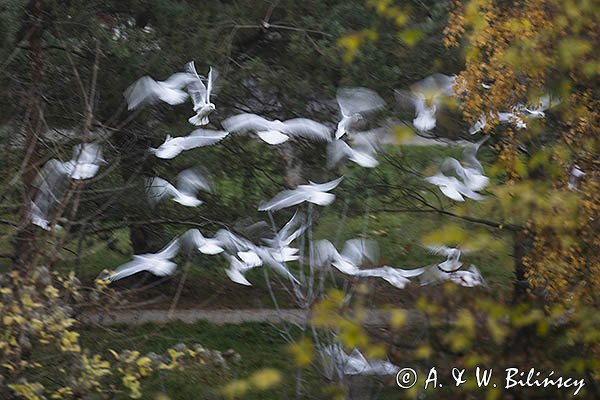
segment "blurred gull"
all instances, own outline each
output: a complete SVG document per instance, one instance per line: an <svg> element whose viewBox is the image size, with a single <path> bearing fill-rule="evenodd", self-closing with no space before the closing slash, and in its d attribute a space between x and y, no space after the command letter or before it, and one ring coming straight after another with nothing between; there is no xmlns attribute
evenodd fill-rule
<svg viewBox="0 0 600 400"><path fill-rule="evenodd" d="M509 123L514 125L517 129L526 129L527 125L526 124L521 117L518 116L518 111L516 110L513 112L502 112L498 113L498 116L499 122Z"/></svg>
<svg viewBox="0 0 600 400"><path fill-rule="evenodd" d="M50 231L51 229L50 224L48 220L50 212L49 207L44 196L40 198L38 195L35 202L31 201L30 207L31 217L31 223L45 230Z"/></svg>
<svg viewBox="0 0 600 400"><path fill-rule="evenodd" d="M221 245L220 241L214 238L208 238L203 236L201 232L197 229L190 229L181 236L181 240L184 245L189 248L192 248L204 254L211 255L222 253L224 250Z"/></svg>
<svg viewBox="0 0 600 400"><path fill-rule="evenodd" d="M586 175L586 173L581 170L578 165L574 165L570 173L570 174L568 182L568 189L574 191L579 191L579 189L577 189L577 183L580 179Z"/></svg>
<svg viewBox="0 0 600 400"><path fill-rule="evenodd" d="M383 279L393 286L402 289L411 281L408 278L419 276L424 272L425 268L419 268L411 270L406 270L398 268L394 268L389 266L384 266L376 268L356 271L355 276L362 277L377 277Z"/></svg>
<svg viewBox="0 0 600 400"><path fill-rule="evenodd" d="M477 201L485 199L484 197L472 190L463 183L453 176L449 177L441 173L425 178L426 181L439 187L439 188L445 196L453 200L463 202L464 200L464 196Z"/></svg>
<svg viewBox="0 0 600 400"><path fill-rule="evenodd" d="M442 281L450 281L458 285L466 287L485 286L487 285L479 271L474 265L471 265L467 271L461 270L450 272L446 272L440 269L438 265L434 265L427 268L425 272L421 276L421 285L425 285Z"/></svg>
<svg viewBox="0 0 600 400"><path fill-rule="evenodd" d="M251 250L244 252L238 252L237 255L247 265L252 267L265 265L279 274L288 278L296 284L300 283L291 273L283 261L278 261L273 254L272 249L262 246L254 246Z"/></svg>
<svg viewBox="0 0 600 400"><path fill-rule="evenodd" d="M262 240L268 247L272 256L276 261L283 262L293 261L299 259L298 253L300 249L290 247L290 244L302 234L307 229L307 225L302 223L304 216L300 213L297 210L292 217L273 238L263 238ZM297 225L301 225L297 229L293 230Z"/></svg>
<svg viewBox="0 0 600 400"><path fill-rule="evenodd" d="M287 141L292 137L300 137L312 140L323 141L330 141L331 139L329 128L322 124L312 120L304 118L299 118L282 121L277 120L271 121L255 114L243 113L227 118L222 122L222 126L229 132L254 132L262 140L271 145L275 145L283 143Z"/></svg>
<svg viewBox="0 0 600 400"><path fill-rule="evenodd" d="M251 285L244 276L245 272L251 269L264 265L268 267L283 276L287 277L295 283L299 283L295 277L290 273L283 260L277 259L272 253L273 249L266 247L256 245L250 241L224 229L220 229L213 238L218 241L219 245L226 250L226 256L230 262L230 267L226 272L232 281L245 285Z"/></svg>
<svg viewBox="0 0 600 400"><path fill-rule="evenodd" d="M83 180L93 178L99 170L101 164L106 162L102 156L102 147L96 143L85 143L74 146L73 151L73 158L65 163L65 168L68 174L72 179L79 180Z"/></svg>
<svg viewBox="0 0 600 400"><path fill-rule="evenodd" d="M236 254L240 252L245 252L253 249L255 245L249 240L233 233L226 229L220 229L214 234L214 239L218 241L220 246L225 249L226 252L230 254Z"/></svg>
<svg viewBox="0 0 600 400"><path fill-rule="evenodd" d="M349 160L365 168L374 168L379 164L376 158L376 154L377 152L375 139L370 136L364 135L359 136L353 136L354 147L350 147L347 143L342 140L335 140L328 144L327 151L327 164L329 168L332 168L343 160Z"/></svg>
<svg viewBox="0 0 600 400"><path fill-rule="evenodd" d="M358 267L364 264L376 264L379 258L378 250L375 242L363 239L353 239L346 242L341 253L337 251L334 245L328 240L320 240L315 243L316 258L317 262L320 266L327 266L331 265L346 275L355 275L360 271Z"/></svg>
<svg viewBox="0 0 600 400"><path fill-rule="evenodd" d="M253 286L245 277L245 273L256 266L251 266L238 259L237 257L227 254L226 253L226 258L230 261L230 266L225 271L230 280L236 283L247 286Z"/></svg>
<svg viewBox="0 0 600 400"><path fill-rule="evenodd" d="M395 90L396 99L400 104L405 105L409 104L415 107L415 117L413 120L413 124L416 129L422 132L426 132L432 130L436 125L436 113L438 109L442 104L442 98L455 95L453 89L455 82L455 77L447 76L443 74L436 73L410 86L410 91L400 90Z"/></svg>
<svg viewBox="0 0 600 400"><path fill-rule="evenodd" d="M486 137L476 143L471 143L467 145L463 151L463 158L466 166L463 166L459 161L454 158L446 158L442 164L441 167L442 172L447 175L454 175L461 180L467 188L473 191L479 191L485 188L489 182L489 178L483 174L483 168L480 162L477 160L476 155L480 147L487 139Z"/></svg>
<svg viewBox="0 0 600 400"><path fill-rule="evenodd" d="M559 104L561 99L553 98L547 94L540 98L536 105L528 107L526 106L520 106L519 110L523 112L527 118L533 118L537 119L545 117L545 111Z"/></svg>
<svg viewBox="0 0 600 400"><path fill-rule="evenodd" d="M487 123L486 115L482 114L481 114L479 118L469 129L469 134L474 135L484 129Z"/></svg>
<svg viewBox="0 0 600 400"><path fill-rule="evenodd" d="M332 344L334 345L324 347L320 352L324 363L325 375L330 379L341 379L345 375L379 375L383 376L390 375L394 375L401 369L388 361L382 360L367 360L361 352L355 348L348 356L339 344Z"/></svg>
<svg viewBox="0 0 600 400"><path fill-rule="evenodd" d="M144 104L153 104L160 101L173 105L181 104L187 99L188 93L182 90L196 79L192 74L179 72L172 75L165 81L156 81L149 76L145 76L139 79L125 90L124 95L127 101L129 110L133 110Z"/></svg>
<svg viewBox="0 0 600 400"><path fill-rule="evenodd" d="M196 196L197 191L202 190L209 193L211 192L211 188L207 179L199 169L195 168L182 171L177 175L178 187L174 186L167 181L159 177L155 177L147 179L147 192L150 203L154 205L166 197L170 197L174 201L182 205L190 207L195 207L203 203Z"/></svg>
<svg viewBox="0 0 600 400"><path fill-rule="evenodd" d="M193 104L193 108L196 114L188 119L189 122L198 126L207 125L209 122L209 116L215 109L215 105L210 101L210 97L214 89L214 83L218 76L218 72L211 67L209 69L208 77L206 78L206 86L198 74L195 67L194 60L186 64L186 71L195 78L188 86L188 90L190 94Z"/></svg>
<svg viewBox="0 0 600 400"><path fill-rule="evenodd" d="M150 148L149 151L160 159L171 159L179 155L182 151L212 145L220 141L229 134L228 132L203 129L196 129L187 136L179 137L172 137L168 134L164 143L157 148Z"/></svg>
<svg viewBox="0 0 600 400"><path fill-rule="evenodd" d="M31 203L31 222L45 230L51 230L49 223L50 214L54 208L56 204L60 204L66 192L69 185L69 179L78 180L82 180L89 179L95 176L99 169L101 164L105 162L102 156L102 147L96 143L86 143L73 146L73 158L66 162L55 159L51 159L46 162L37 175L32 185L38 189L34 199Z"/></svg>
<svg viewBox="0 0 600 400"><path fill-rule="evenodd" d="M335 139L339 139L351 130L352 126L364 118L364 114L372 112L385 106L385 102L377 93L372 90L360 87L353 87L349 88L342 88L338 89L336 98L341 112L341 119L338 123L335 135Z"/></svg>
<svg viewBox="0 0 600 400"><path fill-rule="evenodd" d="M335 199L335 195L328 192L338 186L344 178L340 178L320 184L309 181L310 184L300 185L295 189L282 191L270 200L261 204L258 209L260 211L275 211L302 203L306 201L317 205L324 206L331 204Z"/></svg>
<svg viewBox="0 0 600 400"><path fill-rule="evenodd" d="M150 253L133 256L133 260L118 267L114 273L104 278L113 281L118 280L142 271L147 271L157 276L164 276L172 274L177 266L177 265L169 259L174 258L179 250L179 239L175 238L165 247L157 253Z"/></svg>
<svg viewBox="0 0 600 400"><path fill-rule="evenodd" d="M49 211L54 205L60 203L69 185L69 170L64 163L56 159L50 159L43 166L34 179L33 186L38 189L35 202L40 210L45 213Z"/></svg>
<svg viewBox="0 0 600 400"><path fill-rule="evenodd" d="M446 256L448 258L443 262L436 265L441 271L449 273L458 271L462 267L463 263L459 261L462 251L458 248L451 248L444 246L430 245L426 246L432 253Z"/></svg>

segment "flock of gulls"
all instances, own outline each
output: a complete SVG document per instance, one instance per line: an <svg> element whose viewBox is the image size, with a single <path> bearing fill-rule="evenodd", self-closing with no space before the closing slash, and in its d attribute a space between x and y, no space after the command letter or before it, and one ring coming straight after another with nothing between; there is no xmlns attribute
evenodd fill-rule
<svg viewBox="0 0 600 400"><path fill-rule="evenodd" d="M289 281L295 289L302 285L286 263L308 260L311 266L324 270L333 269L353 279L374 278L381 279L396 288L403 288L415 278L425 285L448 281L468 288L487 284L474 264L465 270L461 261L462 249L442 246L425 246L433 253L446 258L438 263L410 270L380 264L379 249L374 241L362 238L347 240L340 252L329 240L308 241L309 250L308 257L294 244L312 225L310 209L315 206L326 207L337 199L333 191L344 181L343 176L327 182L308 182L283 191L258 205L258 210L268 213L272 227L263 221L255 224L263 228L258 235L245 235L221 228L210 238L197 229L190 229L156 253L138 254L111 273L102 273L101 278L114 281L145 271L158 276L172 275L178 266L173 260L180 252L224 257L230 263L225 272L231 281L241 285L251 285L245 274L258 267L268 268ZM184 103L191 98L194 113L187 121L196 127L188 136L173 137L168 134L160 147L147 149L149 153L160 159L173 159L183 152L202 147L215 145L230 135L253 135L270 146L300 139L327 143L327 167L332 168L347 160L365 168L378 167L377 153L381 147L378 138L370 132L357 132L357 127L366 118L385 107L385 101L371 89L357 87L338 89L336 97L340 113L338 124L328 125L303 117L280 121L249 113L238 114L221 121L222 130L206 128L216 107L212 100L218 73L211 66L206 77L198 75L193 61L186 64L184 72L177 72L164 81L157 81L148 76L141 77L123 93L130 110L161 102L176 105ZM85 143L74 146L72 158L65 162L55 159L48 160L41 169L34 183L37 192L31 204L31 222L48 231L59 227L52 220L72 183L93 178L105 162L100 143ZM480 193L490 183L476 155L487 137L465 146L461 160L446 158L441 164L437 173L423 180L438 187L443 195L456 202L464 202L465 198L481 202L485 197ZM414 109L413 127L418 131L426 132L436 128L436 116L448 98L455 96L455 77L434 74L411 86L409 90L395 90L395 97L400 104ZM174 184L158 176L146 178L147 197L151 206L168 199L185 207L197 207L203 203L198 192L212 193L212 187L208 173L200 166L180 171ZM356 348L348 355L338 342L320 349L325 374L331 379L352 375L393 375L400 369L386 360L367 360ZM497 115L499 122L511 124L518 129L526 128L526 118L544 118L546 110L557 103L546 95L535 106L517 105ZM303 213L297 207L291 219L277 231L271 214L283 209L300 206L308 202L308 214ZM574 165L568 184L568 189L577 190L577 182L585 173ZM473 135L485 129L487 117L482 114L468 132Z"/></svg>
<svg viewBox="0 0 600 400"><path fill-rule="evenodd" d="M144 75L123 93L130 110L156 103L181 104L191 98L194 114L187 120L197 128L187 136L175 137L167 135L160 147L147 150L160 159L173 159L184 151L217 144L229 135L250 134L272 146L298 139L327 143L328 166L332 167L344 161L351 161L365 168L375 168L378 164L376 156L380 146L376 137L366 132L355 132L356 124L386 106L384 100L372 90L365 88L339 88L336 97L341 117L334 127L304 117L280 121L249 113L234 115L221 122L222 130L208 129L209 119L216 108L213 99L218 72L211 67L206 77L198 75L193 61L186 64L184 72L177 72L163 82ZM222 255L230 262L226 275L237 284L250 285L244 274L260 265L269 268L298 285L298 280L290 271L286 263L299 260L301 251L292 245L310 225L310 221L297 210L291 220L277 232L271 232L253 240L225 229L218 230L213 237L206 237L197 229L189 230L157 253L134 255L132 260L104 277L114 281L146 270L159 277L172 274L177 266L172 260L182 248L208 255ZM458 248L436 247L431 251L448 258L440 263L412 270L377 265L379 260L375 242L363 239L347 241L340 253L330 241L324 240L309 243L315 250L314 262L321 268L334 268L343 274L357 278L377 277L398 288L403 288L413 278L420 277L422 285L446 280L468 287L486 284L475 265L463 271ZM41 169L36 180L37 193L31 204L31 222L47 231L53 228L50 217L72 182L93 178L104 163L101 146L97 143L84 143L74 147L73 158L65 162L55 159L47 161ZM485 138L464 148L462 160L447 158L443 162L438 173L424 180L438 187L442 194L455 201L463 202L467 198L478 201L484 198L480 193L489 182L476 156ZM395 90L397 100L414 108L413 126L420 132L431 131L436 125L436 114L443 105L445 98L454 96L455 77L435 74L411 86L409 91ZM152 206L163 200L171 200L185 207L196 207L203 203L197 196L200 191L211 193L212 189L208 174L201 168L191 168L178 173L176 185L158 176L146 178L148 200ZM336 200L333 192L343 181L343 177L321 183L309 181L292 189L285 190L258 206L258 210L270 213L307 203L318 206L327 206ZM544 97L536 107L517 105L514 109L499 116L501 122L511 123L518 128L526 126L523 118L542 118L545 110L554 104L549 97ZM481 117L470 130L473 135L485 127L485 115Z"/></svg>

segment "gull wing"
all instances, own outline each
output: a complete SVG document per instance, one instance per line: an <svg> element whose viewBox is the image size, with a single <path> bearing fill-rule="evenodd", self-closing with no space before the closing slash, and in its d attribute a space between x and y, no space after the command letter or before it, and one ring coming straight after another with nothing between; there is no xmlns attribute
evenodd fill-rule
<svg viewBox="0 0 600 400"><path fill-rule="evenodd" d="M336 98L343 116L350 116L357 113L367 113L381 108L385 106L384 100L375 92L373 90L361 87L348 87L344 88L339 88L337 92Z"/></svg>
<svg viewBox="0 0 600 400"><path fill-rule="evenodd" d="M206 102L210 104L210 98L211 94L215 91L215 83L219 75L218 71L217 70L210 67L207 79L206 92Z"/></svg>
<svg viewBox="0 0 600 400"><path fill-rule="evenodd" d="M307 191L308 197L307 201L320 206L327 206L332 203L335 199L335 195L331 193L316 191Z"/></svg>
<svg viewBox="0 0 600 400"><path fill-rule="evenodd" d="M146 270L146 263L139 259L135 259L122 265L117 268L114 273L106 278L112 281L121 279L145 270Z"/></svg>
<svg viewBox="0 0 600 400"><path fill-rule="evenodd" d="M275 260L268 251L264 251L265 255L265 264L279 274L283 276L287 277L295 283L300 285L300 283L284 264Z"/></svg>
<svg viewBox="0 0 600 400"><path fill-rule="evenodd" d="M51 230L48 219L48 204L44 204L41 206L37 203L31 200L30 205L31 209L30 210L31 223L40 227L46 230ZM44 207L44 210L41 208Z"/></svg>
<svg viewBox="0 0 600 400"><path fill-rule="evenodd" d="M376 158L374 152L368 152L356 149L352 149L352 152L349 159L359 165L365 168L375 168L379 163Z"/></svg>
<svg viewBox="0 0 600 400"><path fill-rule="evenodd" d="M369 371L370 375L379 375L384 376L389 375L393 375L397 374L400 369L399 367L386 360L375 360L371 360L368 365L370 366Z"/></svg>
<svg viewBox="0 0 600 400"><path fill-rule="evenodd" d="M227 269L225 271L230 280L236 283L247 286L253 286L245 277L243 273L245 270L242 262L238 260L234 257L231 257L230 263L230 267Z"/></svg>
<svg viewBox="0 0 600 400"><path fill-rule="evenodd" d="M350 147L345 141L341 140L335 140L328 144L327 149L327 168L333 168L342 161L350 157L353 153L353 151Z"/></svg>
<svg viewBox="0 0 600 400"><path fill-rule="evenodd" d="M195 250L206 243L206 239L198 229L194 228L188 230L181 236L180 241L184 247L186 251Z"/></svg>
<svg viewBox="0 0 600 400"><path fill-rule="evenodd" d="M489 182L489 178L477 171L471 169L467 169L467 180L465 183L469 189L475 191L479 191L486 187Z"/></svg>
<svg viewBox="0 0 600 400"><path fill-rule="evenodd" d="M147 179L146 184L146 189L149 201L153 206L160 202L164 197L169 196L176 196L178 192L176 188L171 184L167 181L159 177L155 177Z"/></svg>
<svg viewBox="0 0 600 400"><path fill-rule="evenodd" d="M240 237L225 229L219 229L214 236L214 240L215 240L224 248L229 252L234 254L240 251L246 251L252 248L253 244L247 240Z"/></svg>
<svg viewBox="0 0 600 400"><path fill-rule="evenodd" d="M292 217L281 229L277 234L276 238L282 245L287 246L294 240L300 236L307 228L307 225L302 223L304 219L304 215L297 210ZM290 231L300 223L300 228L292 232Z"/></svg>
<svg viewBox="0 0 600 400"><path fill-rule="evenodd" d="M373 269L365 270L361 270L356 273L356 276L363 277L377 277L382 279L386 281L396 288L402 289L411 281L408 279L399 272L390 267L381 267Z"/></svg>
<svg viewBox="0 0 600 400"><path fill-rule="evenodd" d="M194 77L194 80L188 84L188 91L192 99L194 109L199 108L206 104L207 104L207 89L201 79L196 70L194 61L189 61L185 67L186 71Z"/></svg>
<svg viewBox="0 0 600 400"><path fill-rule="evenodd" d="M304 138L322 141L331 141L331 133L329 128L323 124L306 118L297 118L284 121L284 128L283 132L294 136L306 137Z"/></svg>
<svg viewBox="0 0 600 400"><path fill-rule="evenodd" d="M265 142L271 145L277 145L285 142L289 140L289 136L280 132L276 130L269 130L265 131L257 131L256 133L259 138Z"/></svg>
<svg viewBox="0 0 600 400"><path fill-rule="evenodd" d="M227 136L229 132L223 131L219 131L204 129L196 129L189 135L181 138L181 145L185 150L189 150L198 147L209 146L217 143Z"/></svg>
<svg viewBox="0 0 600 400"><path fill-rule="evenodd" d="M179 72L171 75L168 79L163 82L166 86L172 89L182 89L191 84L197 80L197 75L187 72Z"/></svg>
<svg viewBox="0 0 600 400"><path fill-rule="evenodd" d="M72 179L77 180L83 180L93 178L99 170L99 165L95 164L85 163L76 163L72 161L68 161L67 164L70 165L71 172L70 175Z"/></svg>
<svg viewBox="0 0 600 400"><path fill-rule="evenodd" d="M206 175L205 171L198 167L187 169L181 172L177 176L178 186L178 190L184 193L191 194L195 194L199 190L201 190L208 193L212 193L212 190L210 182Z"/></svg>
<svg viewBox="0 0 600 400"><path fill-rule="evenodd" d="M446 176L453 175L463 180L463 182L466 182L467 178L465 171L465 169L459 161L452 157L448 157L441 163L440 169Z"/></svg>
<svg viewBox="0 0 600 400"><path fill-rule="evenodd" d="M249 267L257 267L262 265L263 261L256 252L250 250L248 251L241 251L237 252L237 256Z"/></svg>
<svg viewBox="0 0 600 400"><path fill-rule="evenodd" d="M48 204L55 203L60 203L63 199L64 194L67 189L69 181L68 178L73 167L56 159L52 159L47 161L37 175L33 183L33 186L39 189L38 196L39 197L43 196Z"/></svg>
<svg viewBox="0 0 600 400"><path fill-rule="evenodd" d="M342 176L338 178L337 179L320 184L310 181L309 180L309 185L300 185L299 187L305 188L309 188L324 192L332 190L338 186L342 181L345 178Z"/></svg>
<svg viewBox="0 0 600 400"><path fill-rule="evenodd" d="M230 267L227 269L225 271L227 275L233 282L247 286L252 286L250 282L245 278L244 273L252 268L233 256L228 256L230 263Z"/></svg>
<svg viewBox="0 0 600 400"><path fill-rule="evenodd" d="M175 263L168 261L154 260L141 256L134 255L134 259L131 261L118 267L114 274L112 274L106 278L112 281L118 280L142 271L148 271L158 276L164 276L172 274L177 266Z"/></svg>
<svg viewBox="0 0 600 400"><path fill-rule="evenodd" d="M487 136L482 139L476 143L471 143L466 146L463 151L463 159L467 166L475 170L480 173L483 173L483 168L479 161L477 160L476 156L479 149L484 142L488 140Z"/></svg>
<svg viewBox="0 0 600 400"><path fill-rule="evenodd" d="M352 239L345 242L341 255L352 261L357 266L368 262L376 265L379 260L379 250L375 241L363 239Z"/></svg>
<svg viewBox="0 0 600 400"><path fill-rule="evenodd" d="M474 191L465 185L461 184L459 188L458 189L460 193L460 194L464 195L464 196L476 201L480 201L484 199L485 197Z"/></svg>
<svg viewBox="0 0 600 400"><path fill-rule="evenodd" d="M379 148L381 149L380 139L375 132L371 131L364 132L358 132L351 135L350 138L352 144L354 148L362 152L371 154L375 154Z"/></svg>
<svg viewBox="0 0 600 400"><path fill-rule="evenodd" d="M270 200L262 203L258 208L259 211L275 211L295 205L296 205L308 200L310 198L310 194L302 190L296 189L294 190L285 190L281 192L276 195Z"/></svg>
<svg viewBox="0 0 600 400"><path fill-rule="evenodd" d="M180 246L180 239L177 237L173 239L173 240L157 253L153 254L153 257L164 259L170 259L176 256L179 250Z"/></svg>
<svg viewBox="0 0 600 400"><path fill-rule="evenodd" d="M458 189L461 185L457 179L453 177L448 177L441 174L437 174L426 178L424 180L439 187L443 194L449 198L456 201L464 201L463 197Z"/></svg>
<svg viewBox="0 0 600 400"><path fill-rule="evenodd" d="M102 148L100 144L96 143L84 143L73 146L73 154L72 161L82 164L84 163L91 164L100 164L105 161L102 156Z"/></svg>
<svg viewBox="0 0 600 400"><path fill-rule="evenodd" d="M243 113L225 119L222 123L223 128L228 132L251 132L271 130L272 126L272 122L258 115L249 113Z"/></svg>
<svg viewBox="0 0 600 400"><path fill-rule="evenodd" d="M431 253L441 255L448 257L453 254L456 249L441 245L426 245L425 248L427 248Z"/></svg>
<svg viewBox="0 0 600 400"><path fill-rule="evenodd" d="M335 247L330 241L326 240L320 240L314 243L315 254L316 260L318 265L323 266L327 265L333 260L340 257L339 253Z"/></svg>
<svg viewBox="0 0 600 400"><path fill-rule="evenodd" d="M128 110L133 110L146 103L154 103L159 99L159 95L161 88L159 84L155 80L148 76L144 76L136 81L125 90L123 94L128 104Z"/></svg>
<svg viewBox="0 0 600 400"><path fill-rule="evenodd" d="M422 80L411 85L410 88L413 93L422 93L426 98L442 95L446 95L448 96L453 95L453 87L455 84L455 78L439 73L437 73L427 77Z"/></svg>
<svg viewBox="0 0 600 400"><path fill-rule="evenodd" d="M445 196L451 199L456 201L463 202L464 198L460 192L453 186L439 186L440 189Z"/></svg>
<svg viewBox="0 0 600 400"><path fill-rule="evenodd" d="M408 270L410 269L395 268L390 266L385 266L381 267L388 271L392 270L396 273L397 273L406 278L416 277L421 275L422 274L423 274L426 269L426 267L422 267Z"/></svg>
<svg viewBox="0 0 600 400"><path fill-rule="evenodd" d="M476 285L480 285L487 286L487 284L477 267L471 264L468 270L472 275L476 283Z"/></svg>

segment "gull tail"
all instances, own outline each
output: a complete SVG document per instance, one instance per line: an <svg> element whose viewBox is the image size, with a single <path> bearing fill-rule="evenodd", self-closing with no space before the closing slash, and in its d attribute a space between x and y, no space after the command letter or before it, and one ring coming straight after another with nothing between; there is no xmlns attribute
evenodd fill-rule
<svg viewBox="0 0 600 400"><path fill-rule="evenodd" d="M205 116L206 117L201 117L200 115L196 114L188 119L188 121L192 124L196 126L203 126L208 124L209 122L209 118Z"/></svg>

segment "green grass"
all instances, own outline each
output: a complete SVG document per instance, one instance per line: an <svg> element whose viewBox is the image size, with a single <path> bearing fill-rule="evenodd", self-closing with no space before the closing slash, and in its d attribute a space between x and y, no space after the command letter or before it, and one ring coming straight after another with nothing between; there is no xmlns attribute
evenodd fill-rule
<svg viewBox="0 0 600 400"><path fill-rule="evenodd" d="M175 322L164 325L147 324L140 326L118 326L105 330L88 327L80 331L83 345L103 353L109 359L108 349L119 350L137 350L144 354L150 352L160 353L180 342L191 346L198 343L209 349L223 351L233 349L242 356L239 363L229 363L227 370L205 365L192 365L181 371L164 371L160 376L156 373L143 382L142 391L144 395L142 399L153 400L157 394L165 392L171 400L197 400L222 399L220 392L223 386L234 380L248 378L252 373L264 368L273 368L279 371L282 377L280 384L266 391L249 391L241 398L246 399L282 399L295 398L296 384L296 368L287 348L288 344L281 334L281 327L268 324L249 323L217 326L202 322L191 324ZM332 384L313 369L302 369L302 399L332 399ZM398 399L398 390L393 379L366 378L366 387L378 392L381 399ZM296 337L301 333L292 327L291 332ZM113 397L117 400L129 398L125 395Z"/></svg>
<svg viewBox="0 0 600 400"><path fill-rule="evenodd" d="M243 399L276 399L293 398L295 390L295 370L291 357L287 351L287 343L280 334L280 328L271 325L251 323L217 326L202 322L189 325L177 322L161 326L151 324L129 327L113 327L109 330L105 331L94 328L85 329L81 332L83 344L97 351L112 349L119 350L137 350L143 353L164 351L178 343L185 343L189 345L200 343L206 348L223 351L233 349L241 355L241 361L237 364L230 363L229 368L221 369L204 365L193 366L182 371L166 371L162 373L162 378L156 374L143 385L144 399L151 399L164 388L171 400L197 400L222 398L219 391L224 385L233 380L245 378L261 368L274 368L281 372L283 378L281 384L274 388L264 392L248 392ZM304 371L305 387L312 398L326 398L321 391L326 382L312 372Z"/></svg>

